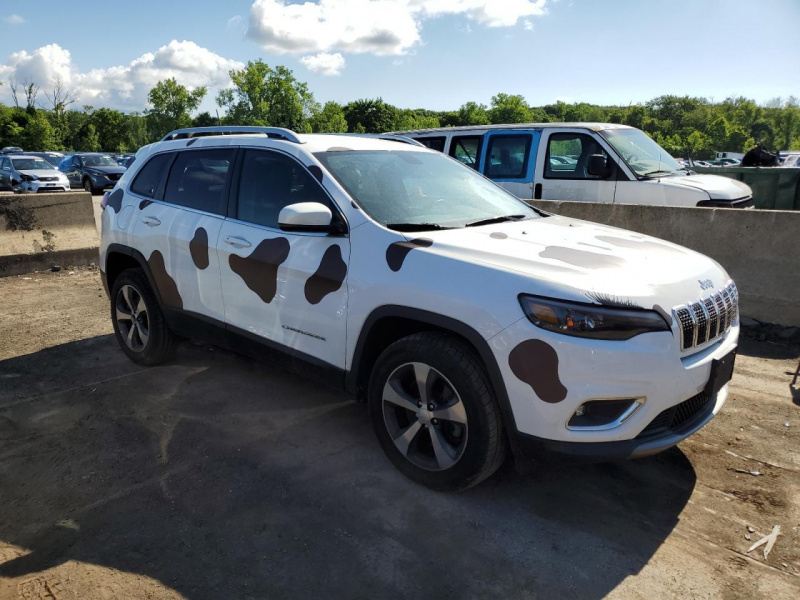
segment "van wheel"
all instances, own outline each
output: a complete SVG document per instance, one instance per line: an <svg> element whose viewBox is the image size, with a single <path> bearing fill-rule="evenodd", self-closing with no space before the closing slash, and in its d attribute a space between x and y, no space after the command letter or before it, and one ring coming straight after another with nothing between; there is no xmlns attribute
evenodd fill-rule
<svg viewBox="0 0 800 600"><path fill-rule="evenodd" d="M111 295L111 316L114 330L118 343L125 354L136 363L144 365L155 365L169 360L174 355L175 338L167 325L157 300L142 269L130 269L121 273L114 282Z"/></svg>
<svg viewBox="0 0 800 600"><path fill-rule="evenodd" d="M485 370L468 346L453 336L436 332L424 332L400 339L388 347L376 361L368 386L368 400L372 424L382 448L395 467L412 480L433 489L443 491L458 491L474 486L494 473L504 461L506 447L500 412Z"/></svg>

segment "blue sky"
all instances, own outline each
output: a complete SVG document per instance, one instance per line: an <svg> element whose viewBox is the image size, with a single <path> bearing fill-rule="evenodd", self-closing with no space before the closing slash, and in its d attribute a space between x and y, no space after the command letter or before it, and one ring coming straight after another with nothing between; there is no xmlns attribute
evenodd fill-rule
<svg viewBox="0 0 800 600"><path fill-rule="evenodd" d="M228 83L227 71L257 57L272 65L285 64L310 86L318 101L344 101L379 96L398 106L453 109L470 100L486 103L498 92L523 94L533 106L561 100L621 104L642 102L662 94L689 94L719 99L740 94L762 102L777 96L800 95L800 0L671 0L317 0L304 4L282 0L138 0L134 2L76 3L44 0L34 3L0 0L0 80L0 102L9 103L7 78L34 80L45 88L58 76L82 103L131 110L144 110L148 88L161 78L172 75L189 86L206 85L211 89L203 108L214 109L213 96Z"/></svg>

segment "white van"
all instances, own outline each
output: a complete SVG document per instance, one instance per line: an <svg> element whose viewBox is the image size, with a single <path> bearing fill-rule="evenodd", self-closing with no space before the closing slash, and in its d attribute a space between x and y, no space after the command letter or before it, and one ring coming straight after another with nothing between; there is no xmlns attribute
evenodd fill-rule
<svg viewBox="0 0 800 600"><path fill-rule="evenodd" d="M472 167L521 198L655 205L729 207L745 208L753 206L752 190L747 185L733 179L715 175L699 175L683 167L652 139L640 130L625 125L594 123L544 123L458 127L393 132L415 140L432 149L439 150Z"/></svg>

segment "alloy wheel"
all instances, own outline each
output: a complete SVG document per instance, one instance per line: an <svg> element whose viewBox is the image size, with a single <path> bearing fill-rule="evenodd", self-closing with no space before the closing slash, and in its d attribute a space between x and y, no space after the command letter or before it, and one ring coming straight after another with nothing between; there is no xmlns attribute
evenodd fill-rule
<svg viewBox="0 0 800 600"><path fill-rule="evenodd" d="M120 333L128 347L135 352L141 352L147 344L149 337L149 320L147 307L141 294L132 285L125 285L120 288L115 301L115 316Z"/></svg>
<svg viewBox="0 0 800 600"><path fill-rule="evenodd" d="M384 420L388 432L397 449L414 465L430 471L442 471L453 467L463 455L467 443L468 425L465 407L455 388L443 374L426 363L412 362L397 367L388 378L383 389L382 407Z"/></svg>

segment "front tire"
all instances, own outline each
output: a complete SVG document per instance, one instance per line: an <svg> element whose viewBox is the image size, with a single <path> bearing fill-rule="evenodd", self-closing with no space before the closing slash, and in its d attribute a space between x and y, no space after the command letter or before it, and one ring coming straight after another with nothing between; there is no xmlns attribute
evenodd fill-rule
<svg viewBox="0 0 800 600"><path fill-rule="evenodd" d="M95 195L100 192L92 186L91 180L89 178L85 178L83 184L83 189L93 195Z"/></svg>
<svg viewBox="0 0 800 600"><path fill-rule="evenodd" d="M132 360L138 364L151 366L168 361L174 355L175 338L167 325L155 295L142 269L129 269L121 273L114 282L111 294L111 317L116 338L123 352Z"/></svg>
<svg viewBox="0 0 800 600"><path fill-rule="evenodd" d="M460 491L476 485L494 473L504 461L506 448L500 412L485 369L468 345L453 336L437 332L423 332L399 340L388 347L376 361L369 383L368 400L372 424L382 449L398 470L414 481L438 491Z"/></svg>

